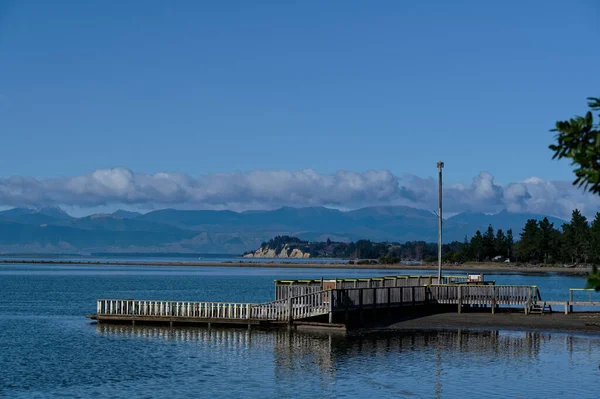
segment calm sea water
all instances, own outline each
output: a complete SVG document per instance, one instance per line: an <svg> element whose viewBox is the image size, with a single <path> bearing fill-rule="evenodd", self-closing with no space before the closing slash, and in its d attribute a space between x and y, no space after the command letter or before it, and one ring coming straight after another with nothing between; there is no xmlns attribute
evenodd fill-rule
<svg viewBox="0 0 600 399"><path fill-rule="evenodd" d="M85 319L84 314L94 312L96 299L102 297L152 299L239 301L261 302L273 299L273 279L368 276L391 274L389 270L346 271L335 269L283 269L159 267L0 265L0 396L13 398L28 397L244 397L255 398L298 397L303 398L326 397L460 397L597 398L600 381L600 336L576 334L477 330L455 330L369 334L346 336L233 329L176 328L97 325ZM488 277L502 284L537 284L546 299L566 299L569 287L582 287L585 281L576 277L501 274Z"/></svg>

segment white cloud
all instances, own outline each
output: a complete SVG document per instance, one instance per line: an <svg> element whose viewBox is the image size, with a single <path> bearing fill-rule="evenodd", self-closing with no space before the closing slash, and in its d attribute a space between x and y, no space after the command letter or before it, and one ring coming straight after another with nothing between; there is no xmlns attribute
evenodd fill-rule
<svg viewBox="0 0 600 399"><path fill-rule="evenodd" d="M347 209L373 205L406 205L431 210L437 208L437 180L410 175L399 177L386 170L362 172L339 171L334 174L322 174L310 169L298 171L274 170L258 170L245 173L218 173L193 177L180 173L163 173L151 174L137 173L124 168L99 169L88 175L53 179L36 179L18 176L0 178L0 207L57 205L92 209L121 206L140 209L171 207L186 209L268 209L284 206L326 206ZM444 186L444 209L447 214L465 211L496 212L506 208L512 212L532 212L568 218L575 207L587 215L592 217L600 208L600 197L583 193L568 182L548 181L535 177L503 186L497 183L489 172L481 172L468 184L454 184Z"/></svg>

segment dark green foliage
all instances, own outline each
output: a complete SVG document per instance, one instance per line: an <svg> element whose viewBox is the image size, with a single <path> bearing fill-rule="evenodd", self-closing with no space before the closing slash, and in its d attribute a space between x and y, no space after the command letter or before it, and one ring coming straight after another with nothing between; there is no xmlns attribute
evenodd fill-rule
<svg viewBox="0 0 600 399"><path fill-rule="evenodd" d="M482 247L483 253L483 260L491 260L495 255L495 238L493 226L489 225L486 232L483 236L483 243L482 241L483 249Z"/></svg>
<svg viewBox="0 0 600 399"><path fill-rule="evenodd" d="M400 262L400 258L399 258L392 256L380 256L378 260L379 264L395 264Z"/></svg>
<svg viewBox="0 0 600 399"><path fill-rule="evenodd" d="M496 236L494 240L494 250L495 256L500 256L507 257L508 255L507 247L508 247L507 239L502 229L498 229Z"/></svg>
<svg viewBox="0 0 600 399"><path fill-rule="evenodd" d="M529 219L526 223L520 235L520 240L517 246L517 254L519 259L526 262L536 262L540 257L540 250L539 243L540 231L538 221L534 219Z"/></svg>
<svg viewBox="0 0 600 399"><path fill-rule="evenodd" d="M549 146L554 153L553 158L570 158L572 161L572 165L576 166L575 172L576 178L573 184L597 194L600 193L600 133L599 124L594 124L592 112L600 110L600 98L590 98L588 100L588 105L590 109L585 116L576 116L567 121L556 121L556 128L551 131L557 132L556 139L556 143Z"/></svg>
<svg viewBox="0 0 600 399"><path fill-rule="evenodd" d="M472 258L472 253L471 246L470 244L467 236L465 236L460 253L460 261L464 261L471 260Z"/></svg>
<svg viewBox="0 0 600 399"><path fill-rule="evenodd" d="M514 241L512 229L508 229L510 230L507 230L506 241L506 248L507 258L511 259L510 258L514 255Z"/></svg>
<svg viewBox="0 0 600 399"><path fill-rule="evenodd" d="M563 234L564 254L567 259L570 259L570 262L574 264L584 262L582 263L587 263L590 247L590 228L585 217L578 210L573 210L571 223L563 225Z"/></svg>
<svg viewBox="0 0 600 399"><path fill-rule="evenodd" d="M388 247L386 243L373 243L369 240L360 240L355 243L356 249L356 258L363 259L376 259L387 253L387 249Z"/></svg>
<svg viewBox="0 0 600 399"><path fill-rule="evenodd" d="M595 289L596 291L600 291L600 271L599 271L597 266L595 265L594 264L592 273L588 276L587 280L587 284L586 288L589 289Z"/></svg>
<svg viewBox="0 0 600 399"><path fill-rule="evenodd" d="M356 262L356 265L374 265L378 264L378 262L374 260L368 260L364 259L366 260L360 260Z"/></svg>
<svg viewBox="0 0 600 399"><path fill-rule="evenodd" d="M547 264L550 257L553 246L553 242L554 236L553 232L555 231L554 224L549 222L548 218L544 218L543 220L539 222L539 236L538 240L539 244L539 252L543 260L544 264Z"/></svg>
<svg viewBox="0 0 600 399"><path fill-rule="evenodd" d="M483 260L484 248L484 244L483 238L480 231L478 229L473 237L472 237L470 245L471 249L471 254L474 260L478 261L482 261Z"/></svg>
<svg viewBox="0 0 600 399"><path fill-rule="evenodd" d="M594 124L592 111L600 111L600 98L589 97L588 102L589 110L584 117L576 116L568 121L556 121L556 128L551 131L557 132L556 143L548 146L554 152L553 159L569 158L573 161L570 163L576 167L574 171L576 177L573 184L600 195L600 124ZM582 260L587 263L588 254L592 256L594 262L598 262L598 227L594 228L593 223L591 234L582 242L577 242L577 237L583 237L584 228L581 220L577 220L577 225L572 222L564 229L563 252L570 257L573 264ZM595 269L593 274L588 278L588 285L600 291L600 273Z"/></svg>
<svg viewBox="0 0 600 399"><path fill-rule="evenodd" d="M600 212L595 214L595 218L591 225L590 230L590 256L592 261L596 263L600 263Z"/></svg>

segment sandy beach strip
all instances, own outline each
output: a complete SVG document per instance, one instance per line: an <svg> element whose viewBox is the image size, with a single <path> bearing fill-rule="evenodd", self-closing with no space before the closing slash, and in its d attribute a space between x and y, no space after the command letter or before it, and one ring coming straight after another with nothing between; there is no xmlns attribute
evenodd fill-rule
<svg viewBox="0 0 600 399"><path fill-rule="evenodd" d="M219 262L201 261L137 261L133 260L123 261L117 261L107 260L99 261L48 259L0 259L0 264L35 264L58 265L107 265L130 266L166 266L215 267L238 267L261 268L309 268L322 269L320 268L355 270L365 270L374 269L395 271L412 270L426 270L437 271L437 265L427 264L395 264L391 265L371 264L358 265L339 262L335 263L272 262L258 261ZM515 272L527 274L547 274L552 273L570 275L579 275L583 276L589 274L592 268L584 267L574 267L570 268L562 267L526 266L499 264L491 264L475 264L443 265L443 272L448 275L450 271L461 272L475 272L479 273L488 272L498 273L507 272Z"/></svg>

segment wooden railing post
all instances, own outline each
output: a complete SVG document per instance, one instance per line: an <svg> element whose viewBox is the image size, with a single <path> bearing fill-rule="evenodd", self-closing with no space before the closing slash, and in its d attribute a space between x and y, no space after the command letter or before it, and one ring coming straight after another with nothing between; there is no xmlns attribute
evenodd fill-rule
<svg viewBox="0 0 600 399"><path fill-rule="evenodd" d="M349 320L349 311L350 299L349 295L348 290L344 290L343 293L344 293L343 298L344 296L345 308L345 321L348 322Z"/></svg>
<svg viewBox="0 0 600 399"><path fill-rule="evenodd" d="M359 319L362 324L363 318L363 297L364 289L360 288L359 291Z"/></svg>
<svg viewBox="0 0 600 399"><path fill-rule="evenodd" d="M373 320L376 320L377 306L377 288L373 288Z"/></svg>
<svg viewBox="0 0 600 399"><path fill-rule="evenodd" d="M333 322L333 290L330 290L329 293L329 299L328 320L329 324L332 324Z"/></svg>
<svg viewBox="0 0 600 399"><path fill-rule="evenodd" d="M572 313L573 311L573 304L572 306L573 300L573 290L570 289L569 292L569 312Z"/></svg>
<svg viewBox="0 0 600 399"><path fill-rule="evenodd" d="M492 314L495 314L496 304L496 287L494 286L492 286L492 299L491 303L492 309Z"/></svg>
<svg viewBox="0 0 600 399"><path fill-rule="evenodd" d="M461 313L462 311L462 289L461 291L462 286L458 284L457 289L457 293L458 309L458 313Z"/></svg>
<svg viewBox="0 0 600 399"><path fill-rule="evenodd" d="M293 312L292 314L293 307L292 298L291 296L287 298L287 306L288 316L288 320L287 320L290 325L293 323Z"/></svg>

